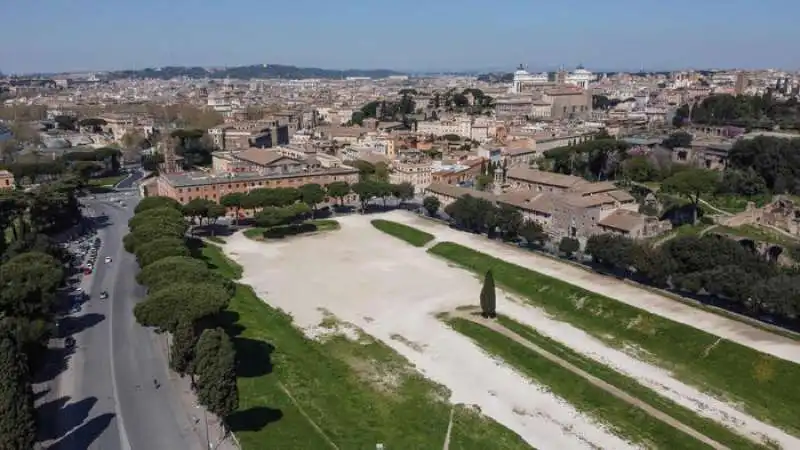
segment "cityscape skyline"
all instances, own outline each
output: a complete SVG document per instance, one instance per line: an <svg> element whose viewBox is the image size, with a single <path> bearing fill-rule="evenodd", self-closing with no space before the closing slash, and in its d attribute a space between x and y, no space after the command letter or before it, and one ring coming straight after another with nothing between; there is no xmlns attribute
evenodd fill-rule
<svg viewBox="0 0 800 450"><path fill-rule="evenodd" d="M581 64L595 71L676 70L691 68L798 68L797 58L781 49L780 42L789 42L799 37L790 20L800 9L800 5L782 0L769 0L752 9L752 2L737 0L723 9L686 0L646 5L628 0L599 5L580 0L556 4L535 5L512 0L499 0L489 8L476 1L405 2L402 14L372 2L354 0L345 4L329 4L316 0L307 0L268 6L249 0L223 5L200 5L190 0L181 0L162 4L149 0L137 3L135 8L118 1L99 3L77 0L68 4L50 4L44 9L28 3L6 4L7 16L15 18L0 28L0 39L14 44L0 47L0 70L6 73L49 73L124 70L169 66L239 66L267 60L300 67L380 69L414 72L513 70L521 61L535 70ZM271 19L267 28L249 21L259 17Z"/></svg>

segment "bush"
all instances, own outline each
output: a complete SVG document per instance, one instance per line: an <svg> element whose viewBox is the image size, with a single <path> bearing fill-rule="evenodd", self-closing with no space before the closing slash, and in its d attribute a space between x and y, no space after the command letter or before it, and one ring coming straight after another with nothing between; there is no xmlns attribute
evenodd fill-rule
<svg viewBox="0 0 800 450"><path fill-rule="evenodd" d="M264 238L269 239L281 239L290 236L306 233L314 232L318 230L317 224L306 222L305 223L280 226L273 227L266 230L263 234Z"/></svg>

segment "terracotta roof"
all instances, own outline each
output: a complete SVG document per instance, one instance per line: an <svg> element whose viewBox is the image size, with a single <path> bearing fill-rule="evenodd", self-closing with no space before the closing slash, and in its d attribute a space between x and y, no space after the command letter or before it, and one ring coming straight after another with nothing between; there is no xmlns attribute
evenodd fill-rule
<svg viewBox="0 0 800 450"><path fill-rule="evenodd" d="M619 190L615 190L608 192L608 196L609 195L618 201L623 202L628 202L635 201L635 198L629 193L625 191Z"/></svg>
<svg viewBox="0 0 800 450"><path fill-rule="evenodd" d="M532 183L540 184L565 188L570 188L582 183L587 183L584 179L574 176L548 172L526 168L519 167L509 169L507 176L509 178L516 179Z"/></svg>
<svg viewBox="0 0 800 450"><path fill-rule="evenodd" d="M563 196L564 202L572 206L586 208L597 207L606 204L612 204L616 202L616 200L608 194L602 193L594 195L584 196L577 194L562 194Z"/></svg>
<svg viewBox="0 0 800 450"><path fill-rule="evenodd" d="M622 209L618 209L598 222L598 225L611 228L618 230L629 232L633 230L637 227L643 225L647 217L640 213Z"/></svg>
<svg viewBox="0 0 800 450"><path fill-rule="evenodd" d="M426 188L426 192L430 192L455 198L459 198L465 195L470 195L474 197L486 199L493 202L497 200L496 196L490 193L448 184L442 183L432 183Z"/></svg>
<svg viewBox="0 0 800 450"><path fill-rule="evenodd" d="M551 215L553 211L554 194L550 193L541 193L531 196L530 192L525 192L515 191L500 195L496 201L507 204L524 210L537 212Z"/></svg>
<svg viewBox="0 0 800 450"><path fill-rule="evenodd" d="M275 150L271 150L258 148L250 148L240 152L236 152L231 154L232 157L259 165L266 166L275 162L283 158L291 159L281 154Z"/></svg>
<svg viewBox="0 0 800 450"><path fill-rule="evenodd" d="M589 195L603 193L607 193L618 189L613 182L607 181L601 182L593 182L584 184L578 186L571 191L585 195Z"/></svg>

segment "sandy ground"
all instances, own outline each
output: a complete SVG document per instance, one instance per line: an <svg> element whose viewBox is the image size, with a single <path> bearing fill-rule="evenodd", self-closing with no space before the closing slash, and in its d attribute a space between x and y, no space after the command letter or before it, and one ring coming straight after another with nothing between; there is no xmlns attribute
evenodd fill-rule
<svg viewBox="0 0 800 450"><path fill-rule="evenodd" d="M800 346L798 342L713 313L689 306L668 298L622 282L613 278L591 273L550 258L488 240L482 236L457 231L441 224L420 218L414 214L402 211L394 211L384 215L382 218L408 224L435 235L438 241L451 241L491 255L513 263L565 281L670 319L705 331L718 336L795 363L800 363Z"/></svg>
<svg viewBox="0 0 800 450"><path fill-rule="evenodd" d="M622 449L635 448L549 392L483 352L469 340L445 326L434 317L435 313L466 304L476 304L481 282L464 270L450 268L444 261L421 254L422 250L385 235L371 226L369 220L376 217L351 216L339 219L343 229L334 232L296 238L276 243L256 243L239 234L229 238L225 248L227 254L244 266L243 282L252 286L260 297L291 314L298 326L312 330L323 320L323 311L328 311L341 320L351 323L388 345L412 362L421 373L452 390L452 402L478 405L484 413L521 435L529 443L538 448L580 449L587 448Z"/></svg>

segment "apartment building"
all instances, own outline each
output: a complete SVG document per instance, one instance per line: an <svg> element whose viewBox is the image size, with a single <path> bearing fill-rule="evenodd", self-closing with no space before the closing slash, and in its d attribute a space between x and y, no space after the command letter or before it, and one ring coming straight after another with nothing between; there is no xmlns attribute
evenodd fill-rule
<svg viewBox="0 0 800 450"><path fill-rule="evenodd" d="M391 165L390 182L394 184L409 183L415 187L415 193L422 194L432 181L432 161L419 150L414 149L412 150L401 150L399 158L391 161Z"/></svg>
<svg viewBox="0 0 800 450"><path fill-rule="evenodd" d="M576 87L562 87L557 89L546 90L543 95L541 101L551 105L551 109L550 118L555 119L588 118L591 113L592 101L590 92Z"/></svg>
<svg viewBox="0 0 800 450"><path fill-rule="evenodd" d="M247 192L253 189L262 188L292 187L298 188L306 184L316 183L324 186L336 181L343 181L351 184L358 181L358 170L349 166L325 167L314 158L299 160L285 156L273 150L255 148L240 152L225 152L215 153L212 172L189 172L161 174L147 191L147 195L158 195L171 197L184 204L198 197L218 202L224 195L234 192ZM356 201L356 196L352 195L345 201Z"/></svg>
<svg viewBox="0 0 800 450"><path fill-rule="evenodd" d="M264 120L238 122L222 125L209 129L208 133L217 148L225 151L242 150L253 147L268 148L289 144L290 134L289 126L278 119Z"/></svg>
<svg viewBox="0 0 800 450"><path fill-rule="evenodd" d="M439 184L455 185L472 184L480 173L481 166L483 161L482 157L470 160L460 161L457 163L449 164L436 161L432 166L431 182Z"/></svg>

